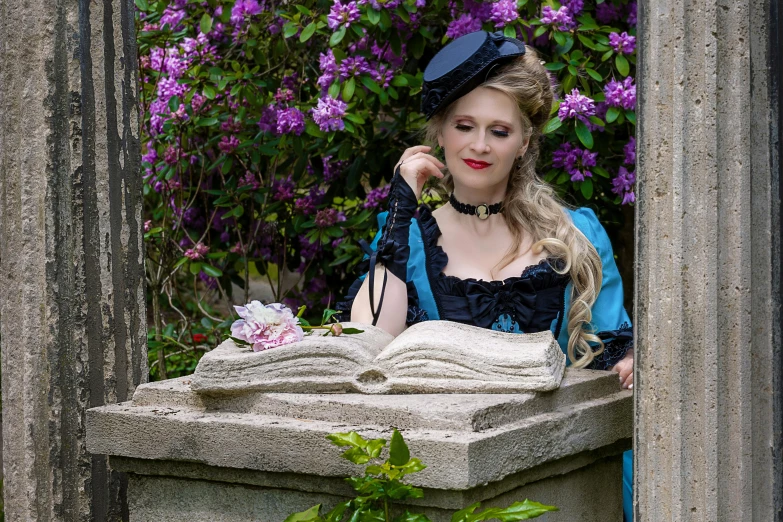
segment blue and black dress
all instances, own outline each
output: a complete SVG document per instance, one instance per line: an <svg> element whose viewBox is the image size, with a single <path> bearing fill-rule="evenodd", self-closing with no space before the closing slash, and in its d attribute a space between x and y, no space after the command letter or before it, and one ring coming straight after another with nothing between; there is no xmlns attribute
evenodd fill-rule
<svg viewBox="0 0 783 522"><path fill-rule="evenodd" d="M408 326L426 320L448 320L507 332L528 333L551 330L565 354L568 342L567 321L572 283L568 274L558 274L552 266L558 261L545 259L527 268L519 275L500 281L490 281L457 278L443 273L449 257L437 243L441 232L430 208L426 204L418 207L418 218L412 218L408 239L410 253L407 263L408 312L406 322ZM634 344L630 319L623 305L623 287L608 236L593 211L587 207L568 211L574 224L595 247L602 261L602 285L592 309L591 327L604 342L605 349L588 368L607 370L618 362ZM627 520L631 520L632 455L629 450L624 456L624 510ZM361 267L363 275L352 284L344 302L337 303L338 309L346 311L341 320L349 320L349 311L366 275L368 263ZM368 255L375 251L386 226L388 211L378 215L379 231L368 250Z"/></svg>

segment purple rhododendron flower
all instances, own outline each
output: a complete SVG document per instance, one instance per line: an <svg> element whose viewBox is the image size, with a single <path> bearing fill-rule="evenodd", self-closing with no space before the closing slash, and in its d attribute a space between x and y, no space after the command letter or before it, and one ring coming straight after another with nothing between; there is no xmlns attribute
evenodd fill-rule
<svg viewBox="0 0 783 522"><path fill-rule="evenodd" d="M187 250L184 255L192 260L200 259L208 252L209 248L205 245L199 241L193 248Z"/></svg>
<svg viewBox="0 0 783 522"><path fill-rule="evenodd" d="M482 23L480 19L472 17L470 14L464 14L450 23L447 28L446 34L450 39L455 39L467 34L477 31L481 29Z"/></svg>
<svg viewBox="0 0 783 522"><path fill-rule="evenodd" d="M305 121L304 114L298 109L294 107L290 107L278 113L277 129L277 134L282 135L282 134L293 133L297 135L301 135L305 128Z"/></svg>
<svg viewBox="0 0 783 522"><path fill-rule="evenodd" d="M627 22L629 26L634 27L637 25L637 3L635 0L628 3L627 8L628 13L627 18Z"/></svg>
<svg viewBox="0 0 783 522"><path fill-rule="evenodd" d="M633 78L627 77L621 82L612 79L604 88L605 97L607 106L618 107L628 110L634 110L636 101L636 87L633 83Z"/></svg>
<svg viewBox="0 0 783 522"><path fill-rule="evenodd" d="M171 29L174 29L182 20L186 15L185 11L181 9L174 9L168 6L164 11L160 19L161 26L167 24L168 24Z"/></svg>
<svg viewBox="0 0 783 522"><path fill-rule="evenodd" d="M344 130L344 123L342 119L345 113L347 106L345 102L338 100L328 95L319 99L316 108L312 110L312 116L315 122L319 125L320 129L324 131L335 130Z"/></svg>
<svg viewBox="0 0 783 522"><path fill-rule="evenodd" d="M489 21L492 14L493 6L493 2L485 2L480 0L476 1L472 0L464 0L463 5L468 14L474 18L479 20L483 23Z"/></svg>
<svg viewBox="0 0 783 522"><path fill-rule="evenodd" d="M219 142L218 147L224 154L228 154L234 151L239 145L239 141L237 137L232 135L231 137L223 136Z"/></svg>
<svg viewBox="0 0 783 522"><path fill-rule="evenodd" d="M278 115L278 111L274 105L267 105L263 110L260 119L258 123L259 128L264 132L273 132L276 128L276 122Z"/></svg>
<svg viewBox="0 0 783 522"><path fill-rule="evenodd" d="M596 19L601 24L609 24L614 21L620 20L622 16L622 7L615 5L608 1L596 5Z"/></svg>
<svg viewBox="0 0 783 522"><path fill-rule="evenodd" d="M361 15L357 6L356 2L352 1L344 5L339 0L335 0L327 17L327 23L329 28L334 30L342 26L349 27L351 23L359 20Z"/></svg>
<svg viewBox="0 0 783 522"><path fill-rule="evenodd" d="M519 14L517 10L517 4L516 0L499 0L491 4L491 12L489 20L495 23L495 27L503 27L507 24L515 21L519 18Z"/></svg>
<svg viewBox="0 0 783 522"><path fill-rule="evenodd" d="M263 11L263 5L260 5L257 0L237 0L232 8L230 20L231 23L236 26L242 24L247 17L259 14Z"/></svg>
<svg viewBox="0 0 783 522"><path fill-rule="evenodd" d="M350 77L357 77L364 73L369 73L371 70L366 58L362 56L357 56L353 57L348 57L339 64L339 73L342 80L346 80Z"/></svg>
<svg viewBox="0 0 783 522"><path fill-rule="evenodd" d="M295 185L290 175L286 179L280 180L274 180L271 190L273 199L276 201L285 201L293 199L294 195Z"/></svg>
<svg viewBox="0 0 783 522"><path fill-rule="evenodd" d="M337 210L333 208L325 208L327 209L318 210L314 222L318 228L326 228L331 226L337 223L339 218L339 214Z"/></svg>
<svg viewBox="0 0 783 522"><path fill-rule="evenodd" d="M636 38L627 34L627 32L623 32L619 34L615 32L609 33L609 40L610 44L616 52L623 54L632 54L635 49Z"/></svg>
<svg viewBox="0 0 783 522"><path fill-rule="evenodd" d="M636 142L635 137L631 136L626 144L623 148L624 156L625 156L624 161L625 164L635 164L636 158Z"/></svg>
<svg viewBox="0 0 783 522"><path fill-rule="evenodd" d="M299 324L299 320L290 309L279 303L264 305L259 301L254 300L244 306L234 306L241 319L234 321L231 327L232 336L252 344L253 350L257 352L302 340L305 333Z"/></svg>
<svg viewBox="0 0 783 522"><path fill-rule="evenodd" d="M573 19L567 6L563 6L555 12L550 6L545 6L542 11L541 23L549 25L556 26L559 31L568 31L576 27L576 23Z"/></svg>
<svg viewBox="0 0 783 522"><path fill-rule="evenodd" d="M595 105L594 100L579 93L578 89L573 89L571 93L566 95L564 100L561 104L558 111L558 116L561 121L571 118L577 119L585 123L589 122L588 118L595 114Z"/></svg>
<svg viewBox="0 0 783 522"><path fill-rule="evenodd" d="M566 0L561 4L568 8L569 12L572 17L577 16L583 12L584 6L584 0Z"/></svg>
<svg viewBox="0 0 783 522"><path fill-rule="evenodd" d="M624 167L620 167L617 176L612 181L613 189L612 187L612 192L622 197L622 204L624 205L630 203L635 202L635 195L633 191L633 186L636 180L635 172L630 172Z"/></svg>
<svg viewBox="0 0 783 522"><path fill-rule="evenodd" d="M377 188L372 189L367 195L366 200L363 205L363 209L374 208L379 208L384 201L388 198L390 190L390 185L385 185L385 186Z"/></svg>
<svg viewBox="0 0 783 522"><path fill-rule="evenodd" d="M592 172L587 168L596 166L597 152L592 153L588 151L574 146L570 143L565 143L553 153L553 167L560 168L564 168L571 177L571 182L584 181L585 177L592 177Z"/></svg>

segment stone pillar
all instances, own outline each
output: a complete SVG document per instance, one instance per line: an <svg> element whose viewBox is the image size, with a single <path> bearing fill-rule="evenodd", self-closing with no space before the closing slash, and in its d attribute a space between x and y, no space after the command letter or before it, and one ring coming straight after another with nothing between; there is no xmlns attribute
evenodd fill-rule
<svg viewBox="0 0 783 522"><path fill-rule="evenodd" d="M635 469L635 521L782 521L780 296L779 95L779 65L773 57L772 40L778 30L771 0L641 0L639 18L639 129L636 286Z"/></svg>
<svg viewBox="0 0 783 522"><path fill-rule="evenodd" d="M5 516L8 521L114 520L126 517L124 476L109 470L105 456L88 454L84 439L86 408L127 400L147 375L141 199L138 93L133 0L78 1L0 0L0 203L0 312Z"/></svg>

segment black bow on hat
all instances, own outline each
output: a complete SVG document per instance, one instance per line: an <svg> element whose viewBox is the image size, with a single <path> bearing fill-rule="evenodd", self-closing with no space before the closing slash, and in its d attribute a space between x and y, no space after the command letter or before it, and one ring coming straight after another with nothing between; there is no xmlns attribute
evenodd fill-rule
<svg viewBox="0 0 783 522"><path fill-rule="evenodd" d="M464 35L449 43L434 56L425 69L423 77L421 111L428 120L441 108L466 94L485 81L494 65L525 54L525 46L522 41L504 36L502 32L489 33L483 30Z"/></svg>

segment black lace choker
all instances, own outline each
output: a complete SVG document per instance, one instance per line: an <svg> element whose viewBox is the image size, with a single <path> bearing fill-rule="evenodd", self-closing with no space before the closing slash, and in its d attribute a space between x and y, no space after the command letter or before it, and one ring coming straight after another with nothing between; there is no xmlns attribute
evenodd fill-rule
<svg viewBox="0 0 783 522"><path fill-rule="evenodd" d="M487 219L490 215L502 212L502 202L499 202L492 205L482 204L475 206L462 203L458 201L452 192L449 199L449 202L458 212L469 215L476 215L479 219L483 220Z"/></svg>

